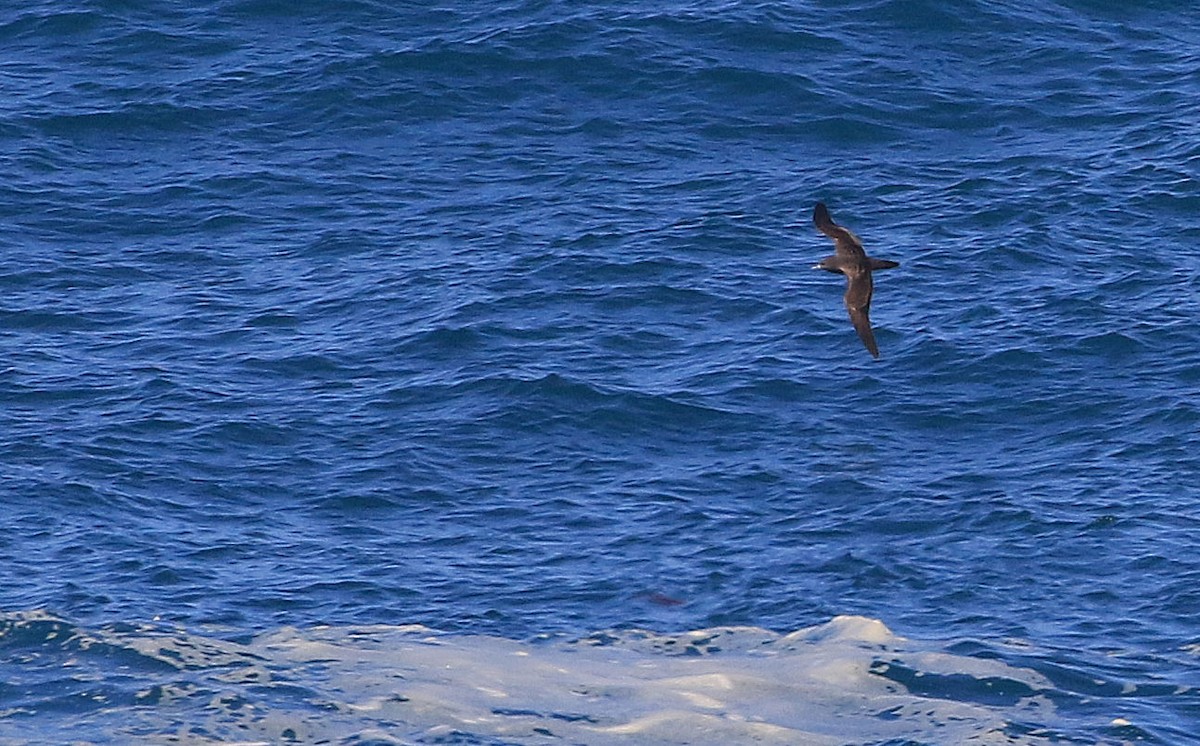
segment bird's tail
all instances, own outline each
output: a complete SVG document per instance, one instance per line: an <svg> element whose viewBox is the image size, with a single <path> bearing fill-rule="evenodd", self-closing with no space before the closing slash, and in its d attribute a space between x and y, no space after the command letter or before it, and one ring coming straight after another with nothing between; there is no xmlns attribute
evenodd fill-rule
<svg viewBox="0 0 1200 746"><path fill-rule="evenodd" d="M878 270L894 268L900 266L899 262L872 258L869 259L870 265L870 269L874 270Z"/></svg>

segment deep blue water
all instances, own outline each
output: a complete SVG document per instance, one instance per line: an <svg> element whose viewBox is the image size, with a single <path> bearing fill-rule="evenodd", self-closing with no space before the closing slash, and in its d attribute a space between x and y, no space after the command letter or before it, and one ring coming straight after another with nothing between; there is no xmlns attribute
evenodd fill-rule
<svg viewBox="0 0 1200 746"><path fill-rule="evenodd" d="M79 742L125 742L105 712L146 707L121 655L92 662L90 676L55 675L68 639L157 623L217 641L243 642L290 627L421 624L444 633L515 640L639 627L673 633L729 624L789 631L856 614L955 654L1034 670L1050 680L1055 722L1030 722L1021 736L1061 743L1200 743L1200 334L1200 11L1190 2L943 3L859 0L849 3L446 3L92 0L71 8L44 0L0 10L0 683L0 721L0 742L47 739L66 721ZM882 357L864 351L842 307L842 278L809 269L833 246L809 221L817 199L897 269L877 274L872 316ZM951 680L928 697L976 702ZM427 742L399 725L390 737ZM97 679L111 698L88 700Z"/></svg>

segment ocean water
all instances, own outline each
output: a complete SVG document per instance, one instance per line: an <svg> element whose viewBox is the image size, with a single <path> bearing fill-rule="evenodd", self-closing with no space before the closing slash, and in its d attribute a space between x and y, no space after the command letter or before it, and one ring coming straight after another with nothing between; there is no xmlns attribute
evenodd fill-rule
<svg viewBox="0 0 1200 746"><path fill-rule="evenodd" d="M1191 2L626 2L448 2L36 0L0 12L0 743L657 744L1200 744L1200 10ZM873 361L849 326L839 277L810 269L833 246L810 222L816 200L897 268L877 275L872 317L882 357Z"/></svg>

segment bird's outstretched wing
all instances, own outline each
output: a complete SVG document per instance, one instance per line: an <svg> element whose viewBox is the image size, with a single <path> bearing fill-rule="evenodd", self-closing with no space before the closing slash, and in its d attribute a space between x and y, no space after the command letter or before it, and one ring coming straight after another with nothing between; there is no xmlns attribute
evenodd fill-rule
<svg viewBox="0 0 1200 746"><path fill-rule="evenodd" d="M847 290L843 298L852 323L858 335L866 348L875 358L879 358L879 351L871 327L869 317L869 310L871 298L873 291L873 281L869 270L864 272L847 273Z"/></svg>
<svg viewBox="0 0 1200 746"><path fill-rule="evenodd" d="M866 257L864 249L859 238L851 231L837 224L833 221L827 208L824 203L818 202L814 208L813 219L815 225L823 233L834 240L837 254L844 257L865 261Z"/></svg>

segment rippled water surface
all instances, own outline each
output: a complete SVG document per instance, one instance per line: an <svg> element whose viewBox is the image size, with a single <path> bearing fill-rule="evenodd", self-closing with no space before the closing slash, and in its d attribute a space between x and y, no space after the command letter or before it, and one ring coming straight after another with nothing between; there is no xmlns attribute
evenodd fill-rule
<svg viewBox="0 0 1200 746"><path fill-rule="evenodd" d="M1189 3L657 3L387 3L368 0L87 3L71 8L42 0L0 11L0 682L0 742L616 743L1200 743L1200 331L1200 12ZM818 199L896 269L876 274L872 319L882 358L864 351L842 307L843 279L809 268L833 248L809 219ZM712 637L737 643L697 647L690 669L670 653ZM503 657L532 662L504 675ZM787 708L813 701L809 720Z"/></svg>

